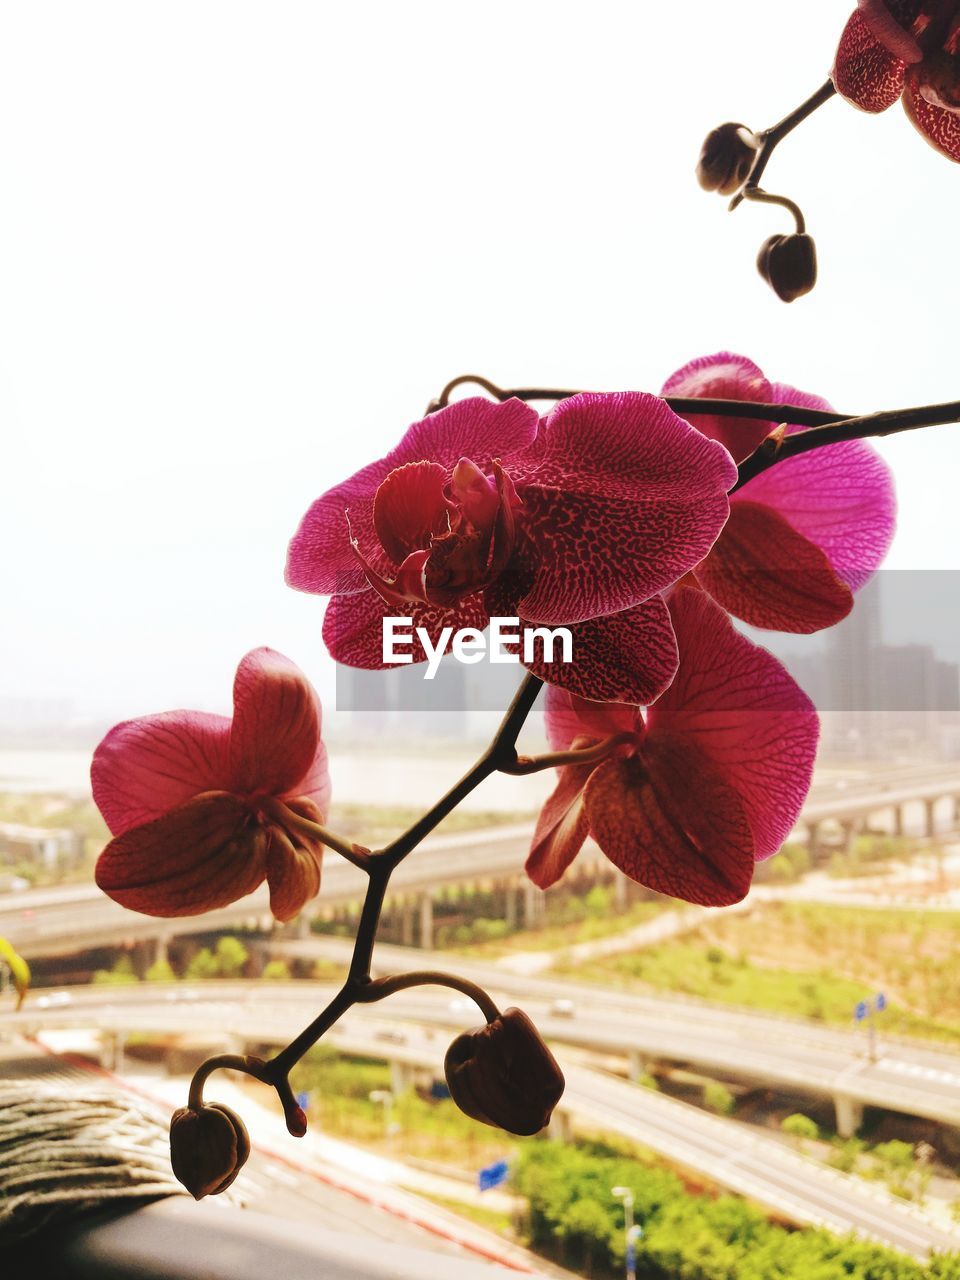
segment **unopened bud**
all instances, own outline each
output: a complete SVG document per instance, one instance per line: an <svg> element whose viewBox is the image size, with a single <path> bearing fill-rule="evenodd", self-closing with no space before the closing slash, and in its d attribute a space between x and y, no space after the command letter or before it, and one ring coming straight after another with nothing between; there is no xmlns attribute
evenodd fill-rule
<svg viewBox="0 0 960 1280"><path fill-rule="evenodd" d="M757 260L757 267L760 274L771 286L780 299L789 303L811 291L817 281L817 263L814 239L806 234L773 235L762 245Z"/></svg>
<svg viewBox="0 0 960 1280"><path fill-rule="evenodd" d="M446 1054L444 1069L451 1096L463 1112L474 1119L518 1135L533 1135L546 1126L564 1088L564 1077L558 1064L528 1016L517 1008L511 1008L483 1027L463 1033L454 1040Z"/></svg>
<svg viewBox="0 0 960 1280"><path fill-rule="evenodd" d="M204 1104L199 1110L189 1107L179 1109L172 1115L170 1129L171 1163L175 1175L197 1201L210 1194L218 1194L230 1186L245 1163L250 1153L250 1142L244 1123L234 1111L220 1104Z"/></svg>
<svg viewBox="0 0 960 1280"><path fill-rule="evenodd" d="M696 171L697 178L702 188L709 191L715 191L722 195L731 195L738 191L746 181L752 168L761 144L755 134L743 124L729 122L715 128L704 141Z"/></svg>

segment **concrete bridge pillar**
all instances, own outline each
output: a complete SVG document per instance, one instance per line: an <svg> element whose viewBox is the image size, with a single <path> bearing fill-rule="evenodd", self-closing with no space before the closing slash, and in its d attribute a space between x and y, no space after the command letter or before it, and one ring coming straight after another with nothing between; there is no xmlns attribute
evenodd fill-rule
<svg viewBox="0 0 960 1280"><path fill-rule="evenodd" d="M547 1135L551 1140L563 1142L571 1142L573 1135L571 1118L567 1111L557 1109L553 1113L547 1129Z"/></svg>
<svg viewBox="0 0 960 1280"><path fill-rule="evenodd" d="M843 852L849 855L852 851L856 837L860 833L862 826L860 820L856 819L843 819L840 824L842 833L843 848Z"/></svg>
<svg viewBox="0 0 960 1280"><path fill-rule="evenodd" d="M650 1058L638 1050L631 1050L628 1056L629 1070L629 1077L632 1082L638 1083L645 1077L653 1076L652 1067L655 1065Z"/></svg>
<svg viewBox="0 0 960 1280"><path fill-rule="evenodd" d="M904 834L904 823L903 806L898 804L893 807L893 835L898 838L902 838Z"/></svg>
<svg viewBox="0 0 960 1280"><path fill-rule="evenodd" d="M405 946L414 946L414 912L412 903L405 899L400 906L400 922L401 944Z"/></svg>
<svg viewBox="0 0 960 1280"><path fill-rule="evenodd" d="M821 843L822 823L819 821L811 821L808 824L807 845L811 863L816 864L819 859L821 852Z"/></svg>
<svg viewBox="0 0 960 1280"><path fill-rule="evenodd" d="M532 929L540 923L543 907L543 893L530 880L525 880L523 888L523 922L525 928Z"/></svg>
<svg viewBox="0 0 960 1280"><path fill-rule="evenodd" d="M405 1063L393 1061L390 1064L390 1089L396 1098L414 1086L415 1080L415 1072L413 1067Z"/></svg>
<svg viewBox="0 0 960 1280"><path fill-rule="evenodd" d="M837 1094L833 1099L835 1110L837 1132L841 1138L849 1138L856 1134L862 1122L863 1116L863 1105L850 1097Z"/></svg>
<svg viewBox="0 0 960 1280"><path fill-rule="evenodd" d="M927 798L924 802L925 819L924 828L924 834L928 837L934 836L936 832L936 816L935 812L937 800L936 798Z"/></svg>
<svg viewBox="0 0 960 1280"><path fill-rule="evenodd" d="M429 950L433 949L434 943L433 920L433 901L432 896L429 892L421 895L419 906L419 922L420 948Z"/></svg>
<svg viewBox="0 0 960 1280"><path fill-rule="evenodd" d="M629 886L630 882L626 876L622 874L618 874L615 878L614 883L614 896L616 909L621 912L626 910L628 903Z"/></svg>
<svg viewBox="0 0 960 1280"><path fill-rule="evenodd" d="M115 1073L123 1072L124 1065L124 1046L125 1040L122 1032L103 1032L101 1038L101 1051L103 1064L106 1069Z"/></svg>
<svg viewBox="0 0 960 1280"><path fill-rule="evenodd" d="M505 889L505 901L504 916L508 931L512 932L516 931L518 920L519 894L516 879L508 882Z"/></svg>
<svg viewBox="0 0 960 1280"><path fill-rule="evenodd" d="M152 964L169 963L168 949L170 940L168 935L160 935L154 940Z"/></svg>

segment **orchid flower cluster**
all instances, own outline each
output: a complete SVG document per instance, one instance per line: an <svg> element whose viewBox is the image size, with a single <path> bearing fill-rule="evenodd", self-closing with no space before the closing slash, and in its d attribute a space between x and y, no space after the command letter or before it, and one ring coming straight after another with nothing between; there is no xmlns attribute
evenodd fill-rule
<svg viewBox="0 0 960 1280"><path fill-rule="evenodd" d="M565 1086L560 1066L524 1012L498 1008L487 992L455 974L429 970L373 978L372 959L379 919L392 872L463 799L491 775L557 769L556 784L538 818L524 870L541 890L559 881L589 838L626 877L657 892L709 907L736 903L748 893L755 865L778 851L800 815L812 778L819 728L815 707L781 663L736 625L807 635L840 622L881 562L895 530L892 476L867 438L960 419L960 402L857 416L836 412L823 398L768 379L746 356L724 353L694 360L667 378L659 394L500 387L474 374L454 379L388 453L322 494L305 513L290 543L285 578L293 589L328 597L322 640L336 662L367 670L385 668L384 623L400 610L413 625L411 661L424 662L452 629L482 629L505 614L525 628L563 627L573 635L572 658L558 663L523 645L524 678L491 744L461 780L383 850L363 848L328 828L331 788L319 698L297 665L268 647L246 654L235 673L232 717L177 710L119 724L97 746L91 769L93 795L113 836L97 862L96 883L122 906L154 916L194 916L243 899L266 881L272 915L289 922L319 893L326 849L348 859L368 878L349 971L341 988L309 1026L270 1060L225 1053L202 1064L170 1126L174 1171L197 1198L229 1187L250 1152L244 1122L228 1108L203 1101L205 1081L217 1068L237 1069L275 1088L290 1134L302 1137L308 1123L291 1090L289 1071L347 1010L427 982L458 990L476 1002L485 1023L453 1040L443 1065L451 1096L468 1116L517 1134L535 1134L547 1124ZM794 211L798 234L767 242L760 269L787 301L812 288L816 258L797 206L757 185L774 145L836 90L865 110L880 110L902 95L910 117L945 154L959 160L958 0L861 0L843 35L832 80L787 120L762 136L730 123L708 137L699 169L702 184L740 199L776 202ZM516 744L543 687L549 752L523 756ZM470 382L486 394L451 400L454 390Z"/></svg>
<svg viewBox="0 0 960 1280"><path fill-rule="evenodd" d="M860 0L841 33L830 79L807 100L776 125L758 134L741 123L728 122L713 129L704 141L696 173L703 188L731 198L731 211L745 199L783 206L794 216L795 232L771 236L761 247L756 261L759 272L783 302L791 302L814 289L817 277L817 255L800 207L788 197L767 192L759 184L774 149L793 129L836 94L864 112L881 113L900 100L912 124L931 146L951 160L960 163L960 0Z"/></svg>

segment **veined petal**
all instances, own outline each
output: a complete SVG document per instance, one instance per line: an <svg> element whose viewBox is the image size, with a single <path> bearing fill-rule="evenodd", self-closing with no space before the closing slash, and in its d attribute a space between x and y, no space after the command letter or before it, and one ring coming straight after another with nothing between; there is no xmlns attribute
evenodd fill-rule
<svg viewBox="0 0 960 1280"><path fill-rule="evenodd" d="M637 707L613 702L599 702L578 697L564 689L548 683L544 699L546 732L552 751L569 750L576 739L581 738L596 742L621 733L643 733L643 721Z"/></svg>
<svg viewBox="0 0 960 1280"><path fill-rule="evenodd" d="M900 97L904 87L905 62L879 40L858 10L848 20L841 37L831 75L837 91L849 102L867 112L876 113L884 111Z"/></svg>
<svg viewBox="0 0 960 1280"><path fill-rule="evenodd" d="M96 883L106 894L125 907L154 917L195 916L228 905L252 892L262 882L265 872L266 835L245 803L226 792L209 792L196 796L155 820L131 829L113 839L102 852L96 867Z"/></svg>
<svg viewBox="0 0 960 1280"><path fill-rule="evenodd" d="M534 661L524 665L549 684L558 686L580 697L600 702L646 704L654 701L670 683L677 669L677 648L669 613L661 597L657 596L622 612L571 625L573 661L569 663L558 661L558 645L552 662Z"/></svg>
<svg viewBox="0 0 960 1280"><path fill-rule="evenodd" d="M560 769L556 788L547 799L539 816L530 851L525 866L528 877L541 889L545 889L560 879L581 848L588 833L588 827L583 800L583 790L596 765L568 765ZM587 745L587 739L579 739L577 745Z"/></svg>
<svg viewBox="0 0 960 1280"><path fill-rule="evenodd" d="M910 31L910 27L923 9L923 0L857 0L859 13L876 38L891 52L906 63L912 63L921 60L922 50Z"/></svg>
<svg viewBox="0 0 960 1280"><path fill-rule="evenodd" d="M499 404L477 396L456 402L412 425L392 452L325 493L308 510L289 546L285 580L295 589L322 594L364 592L368 582L353 553L348 528L369 559L376 542L373 513L376 490L391 472L408 463L433 462L450 471L464 455L484 471L491 469L494 458L504 458L529 446L536 437L539 419L536 411L515 398ZM377 563L377 570L389 574L389 565Z"/></svg>
<svg viewBox="0 0 960 1280"><path fill-rule="evenodd" d="M269 648L261 648L247 653L238 667L234 684L234 715L230 739L233 791L279 795L296 789L310 771L315 770L320 737L321 712L319 702L312 687L298 667L283 655Z"/></svg>
<svg viewBox="0 0 960 1280"><path fill-rule="evenodd" d="M911 121L931 145L952 160L960 162L960 114L946 109L926 100L920 91L921 82L919 69L911 68L907 74L903 101L906 112Z"/></svg>
<svg viewBox="0 0 960 1280"><path fill-rule="evenodd" d="M406 463L391 473L378 489L374 504L374 522L377 534L384 550L397 564L401 564L410 552L428 548L433 535L444 532L449 526L450 505L444 496L443 488L447 478L447 469L434 462Z"/></svg>
<svg viewBox="0 0 960 1280"><path fill-rule="evenodd" d="M688 743L707 761L715 774L737 792L752 832L756 858L765 858L779 849L797 821L811 783L819 732L818 716L812 702L774 656L735 630L727 615L702 592L682 587L672 594L669 604L680 651L680 665L674 682L647 714L648 745L665 735L674 743Z"/></svg>
<svg viewBox="0 0 960 1280"><path fill-rule="evenodd" d="M691 397L744 400L765 403L774 402L770 384L757 365L745 357L730 352L723 352L695 359L673 374L664 385L662 393L665 397ZM746 418L735 418L711 414L684 414L684 419L709 438L720 442L738 463L749 456L775 427L777 423Z"/></svg>
<svg viewBox="0 0 960 1280"><path fill-rule="evenodd" d="M226 717L191 711L174 711L123 722L110 730L94 752L91 770L92 795L113 836L155 819L201 792L229 788L231 779L229 744L230 722Z"/></svg>
<svg viewBox="0 0 960 1280"><path fill-rule="evenodd" d="M490 620L480 594L464 598L453 608L404 602L402 614L396 606L387 606L375 591L354 595L336 595L329 601L323 623L323 640L335 660L349 666L370 670L379 670L394 665L383 662L383 619L388 616L411 617L412 645L397 646L397 653L411 653L415 663L426 661L427 656L415 633L415 627L425 627L432 642L436 643L444 627L458 628L473 627L483 631Z"/></svg>
<svg viewBox="0 0 960 1280"><path fill-rule="evenodd" d="M662 735L644 751L643 758L610 757L594 770L585 788L584 803L591 833L607 857L631 879L661 893L706 906L728 905L741 900L749 890L754 864L754 846L750 827L737 792L720 778L695 748Z"/></svg>
<svg viewBox="0 0 960 1280"><path fill-rule="evenodd" d="M876 451L865 441L856 440L835 444L781 461L752 479L731 500L732 509L742 502L759 503L778 512L794 530L823 551L837 575L854 591L859 590L883 561L896 528L896 500L892 472ZM780 390L796 404L801 395L786 386ZM817 401L810 407L818 407L825 402Z"/></svg>
<svg viewBox="0 0 960 1280"><path fill-rule="evenodd" d="M317 841L311 840L298 833L292 837L273 825L269 833L269 842L266 858L266 877L269 888L271 912L278 921L285 922L294 918L308 901L317 895L320 887L323 846ZM319 821L319 815L309 803L294 800L288 802L290 808L313 821Z"/></svg>
<svg viewBox="0 0 960 1280"><path fill-rule="evenodd" d="M853 603L852 590L836 573L825 552L797 531L773 508L735 495L731 505L730 519L712 551L696 569L697 580L724 608L752 625L768 629L807 634L835 624L849 613Z"/></svg>

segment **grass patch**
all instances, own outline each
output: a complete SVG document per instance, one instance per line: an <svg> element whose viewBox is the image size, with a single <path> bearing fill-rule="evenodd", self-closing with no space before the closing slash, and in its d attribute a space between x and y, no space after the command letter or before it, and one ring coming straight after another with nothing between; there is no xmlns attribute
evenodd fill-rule
<svg viewBox="0 0 960 1280"><path fill-rule="evenodd" d="M509 1240L517 1239L517 1231L512 1215L480 1205L417 1190L417 1195L481 1227Z"/></svg>
<svg viewBox="0 0 960 1280"><path fill-rule="evenodd" d="M878 1021L878 1031L960 1042L960 989L954 977L960 958L960 913L928 913L918 910L871 910L803 903L768 903L756 908L748 915L714 916L692 936L633 953L615 955L556 969L582 980L684 994L722 1003L813 1019L827 1024L850 1026L854 1003L882 989L889 1005Z"/></svg>

